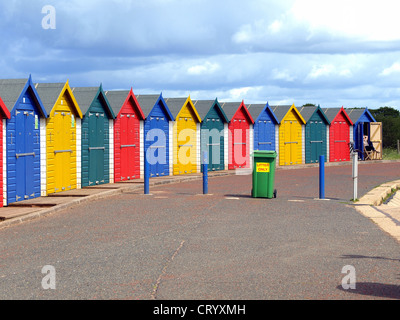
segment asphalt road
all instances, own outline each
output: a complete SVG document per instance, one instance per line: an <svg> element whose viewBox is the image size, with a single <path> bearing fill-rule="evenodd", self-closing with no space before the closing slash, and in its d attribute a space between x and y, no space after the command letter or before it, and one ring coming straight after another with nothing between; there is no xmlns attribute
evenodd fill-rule
<svg viewBox="0 0 400 320"><path fill-rule="evenodd" d="M278 191L278 199L254 199L250 198L251 176L232 176L210 179L209 195L202 195L202 181L160 186L151 189L152 195L147 196L134 192L93 202L43 218L0 230L0 299L185 299L203 300L208 299L256 299L400 299L400 264L399 243L382 231L372 222L356 212L349 201L352 197L351 166L326 167L326 201L315 200L318 196L318 168L287 170L277 170L275 185ZM400 163L360 165L359 192L360 196L382 183L400 179ZM42 285L42 267L52 265L56 272L56 290L43 290ZM353 266L356 273L356 289L343 289L342 280L346 275L341 270L348 265Z"/></svg>

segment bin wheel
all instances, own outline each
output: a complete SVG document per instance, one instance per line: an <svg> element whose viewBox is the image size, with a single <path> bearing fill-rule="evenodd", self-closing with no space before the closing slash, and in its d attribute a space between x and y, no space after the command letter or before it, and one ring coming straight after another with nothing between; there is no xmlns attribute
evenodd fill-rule
<svg viewBox="0 0 400 320"><path fill-rule="evenodd" d="M275 199L276 197L277 199L277 190L275 189L273 194Z"/></svg>

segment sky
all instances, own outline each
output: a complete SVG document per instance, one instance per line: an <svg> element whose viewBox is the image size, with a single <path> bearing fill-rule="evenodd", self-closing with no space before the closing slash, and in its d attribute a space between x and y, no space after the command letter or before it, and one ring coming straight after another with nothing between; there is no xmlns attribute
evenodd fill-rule
<svg viewBox="0 0 400 320"><path fill-rule="evenodd" d="M165 98L191 96L192 100L244 101L245 103L294 104L298 106L311 103L325 107L367 107L372 109L387 106L400 108L400 1L382 0L378 1L362 0L283 0L279 1L261 0L84 0L53 1L49 0L0 0L0 78L26 78L31 74L34 82L69 82L72 87L103 85L104 90L133 89L135 94L162 94ZM47 11L49 5L55 11Z"/></svg>

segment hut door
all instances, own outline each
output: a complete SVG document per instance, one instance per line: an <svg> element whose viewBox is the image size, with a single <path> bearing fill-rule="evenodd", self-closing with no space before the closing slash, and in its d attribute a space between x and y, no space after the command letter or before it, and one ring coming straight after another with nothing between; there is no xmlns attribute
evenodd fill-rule
<svg viewBox="0 0 400 320"><path fill-rule="evenodd" d="M59 111L55 112L54 117L54 121L56 133L54 137L54 145L55 149L54 153L55 161L55 192L65 191L66 190L71 189L72 185L71 175L72 155L73 150L71 148L71 144L75 139L73 130L71 130L72 116L70 111L64 110L66 111Z"/></svg>
<svg viewBox="0 0 400 320"><path fill-rule="evenodd" d="M33 134L35 119L35 113L31 110L18 110L16 113L16 166L16 201L20 201L36 197L35 196L34 187L34 162L35 158L40 156L34 154L34 139Z"/></svg>
<svg viewBox="0 0 400 320"><path fill-rule="evenodd" d="M233 169L238 168L242 168L246 167L247 162L247 146L246 142L247 134L247 122L243 119L234 119L231 131L232 137L232 163Z"/></svg>
<svg viewBox="0 0 400 320"><path fill-rule="evenodd" d="M354 133L355 147L356 149L360 150L359 153L359 158L363 160L364 158L364 146L363 142L364 130L364 123L360 122L361 123L358 123L355 129L356 129Z"/></svg>
<svg viewBox="0 0 400 320"><path fill-rule="evenodd" d="M370 140L372 143L376 151L380 152L378 153L374 153L374 159L381 160L382 158L382 123L380 122L371 122L370 125Z"/></svg>
<svg viewBox="0 0 400 320"><path fill-rule="evenodd" d="M223 170L224 166L224 147L223 128L223 124L219 118L208 118L204 127L204 138L205 144L201 149L207 151L208 155L208 171L212 171Z"/></svg>
<svg viewBox="0 0 400 320"><path fill-rule="evenodd" d="M139 122L134 114L121 114L121 180L129 180L138 178L140 174L138 170L140 170L140 165L139 161L140 153L140 147L139 126Z"/></svg>
<svg viewBox="0 0 400 320"><path fill-rule="evenodd" d="M274 146L272 140L273 142L275 132L274 131L274 126L270 120L260 120L258 123L258 144L257 149L260 150L274 150Z"/></svg>
<svg viewBox="0 0 400 320"><path fill-rule="evenodd" d="M324 133L323 132L324 126L322 122L315 121L311 121L309 131L310 129L310 142L309 140L310 148L310 155L311 157L310 162L313 163L319 162L319 156L323 155L323 153Z"/></svg>
<svg viewBox="0 0 400 320"><path fill-rule="evenodd" d="M104 113L89 113L89 178L89 185L101 184L105 182L104 169L105 147L104 143L105 139L104 134L104 121L105 117Z"/></svg>
<svg viewBox="0 0 400 320"><path fill-rule="evenodd" d="M179 174L187 174L195 172L194 166L196 166L196 152L195 154L196 146L195 144L196 140L196 123L192 117L180 117L178 123L178 168Z"/></svg>
<svg viewBox="0 0 400 320"><path fill-rule="evenodd" d="M162 117L156 116L158 117L150 117L149 133L151 129L155 131L164 134L164 138L157 135L151 137L156 141L153 143L147 148L153 149L146 153L150 166L150 177L156 177L161 176L168 175L167 152L167 140L168 138L165 134L166 126L168 129L168 122Z"/></svg>

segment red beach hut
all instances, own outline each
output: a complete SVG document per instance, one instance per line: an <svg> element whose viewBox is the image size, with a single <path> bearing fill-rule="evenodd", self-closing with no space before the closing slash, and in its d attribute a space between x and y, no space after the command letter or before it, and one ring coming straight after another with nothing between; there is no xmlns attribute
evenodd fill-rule
<svg viewBox="0 0 400 320"><path fill-rule="evenodd" d="M329 131L329 162L335 162L350 161L350 153L349 144L351 140L351 126L353 126L353 123L343 107L341 108L324 108L323 110L326 116L330 122Z"/></svg>
<svg viewBox="0 0 400 320"><path fill-rule="evenodd" d="M114 124L114 182L126 181L127 180L139 179L141 175L141 163L143 163L143 126L144 114L134 94L132 89L129 91L107 91L106 96L116 117Z"/></svg>
<svg viewBox="0 0 400 320"><path fill-rule="evenodd" d="M228 169L231 170L242 168L251 168L250 154L253 152L253 129L254 121L243 101L241 102L229 102L221 104L222 108L226 115L229 121L229 146L228 151L229 155L228 158L229 162Z"/></svg>

